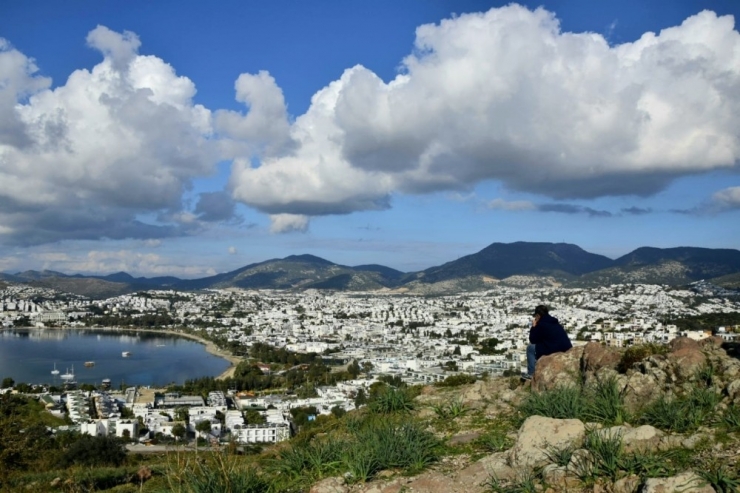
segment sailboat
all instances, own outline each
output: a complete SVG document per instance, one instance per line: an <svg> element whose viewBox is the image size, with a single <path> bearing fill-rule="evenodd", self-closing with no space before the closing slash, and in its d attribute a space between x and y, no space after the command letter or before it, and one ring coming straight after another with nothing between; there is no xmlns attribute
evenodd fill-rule
<svg viewBox="0 0 740 493"><path fill-rule="evenodd" d="M75 377L74 372L74 366L72 366L72 368L71 373L69 369L66 370L66 373L61 375L60 378L64 380L70 380L68 381L74 380Z"/></svg>
<svg viewBox="0 0 740 493"><path fill-rule="evenodd" d="M58 375L60 373L59 370L56 369L56 363L54 363L54 368L51 372L52 375Z"/></svg>

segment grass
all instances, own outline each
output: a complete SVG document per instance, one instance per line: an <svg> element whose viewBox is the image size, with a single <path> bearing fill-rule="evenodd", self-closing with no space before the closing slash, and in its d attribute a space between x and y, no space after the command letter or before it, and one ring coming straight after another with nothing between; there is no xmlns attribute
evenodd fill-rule
<svg viewBox="0 0 740 493"><path fill-rule="evenodd" d="M519 413L522 421L533 414L558 419L579 419L583 421L596 422L608 425L617 425L625 423L628 419L628 415L624 402L623 394L619 389L616 378L612 377L604 380L598 380L590 386L565 386L541 392L529 394L519 407Z"/></svg>
<svg viewBox="0 0 740 493"><path fill-rule="evenodd" d="M561 448L551 447L546 450L546 454L549 460L554 464L560 467L568 467L571 461L573 455L576 449L574 445Z"/></svg>
<svg viewBox="0 0 740 493"><path fill-rule="evenodd" d="M682 396L672 397L661 396L653 402L644 410L641 420L644 423L666 431L681 433L687 433L695 431L701 426L711 424L716 419L715 408L721 400L721 395L716 393L713 389L701 388L694 388L689 393Z"/></svg>
<svg viewBox="0 0 740 493"><path fill-rule="evenodd" d="M699 477L711 486L717 493L735 493L740 491L740 478L728 468L726 464L712 464L708 469L701 468L697 473Z"/></svg>
<svg viewBox="0 0 740 493"><path fill-rule="evenodd" d="M370 409L374 412L382 414L388 414L401 412L406 413L411 412L415 407L412 394L408 389L404 389L387 387L371 400L369 405Z"/></svg>
<svg viewBox="0 0 740 493"><path fill-rule="evenodd" d="M492 493L536 493L540 491L540 487L537 483L536 478L534 474L524 473L512 481L503 481L494 476L490 477L484 484Z"/></svg>
<svg viewBox="0 0 740 493"><path fill-rule="evenodd" d="M513 444L512 440L508 437L504 431L498 430L492 430L477 438L473 444L482 449L486 452L491 453L500 452L510 448Z"/></svg>
<svg viewBox="0 0 740 493"><path fill-rule="evenodd" d="M449 403L433 405L432 408L439 419L454 419L464 416L468 411L467 406L463 403L462 399L458 398Z"/></svg>
<svg viewBox="0 0 740 493"><path fill-rule="evenodd" d="M197 458L191 454L176 454L174 458L175 463L170 465L167 476L167 487L165 491L183 493L268 493L272 486L270 481L259 474L255 468L238 457L227 455L221 452L211 452L207 454L202 454Z"/></svg>

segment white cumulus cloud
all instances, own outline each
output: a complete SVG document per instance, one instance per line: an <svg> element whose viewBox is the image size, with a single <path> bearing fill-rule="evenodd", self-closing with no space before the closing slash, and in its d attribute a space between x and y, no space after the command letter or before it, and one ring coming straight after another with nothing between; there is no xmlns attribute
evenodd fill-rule
<svg viewBox="0 0 740 493"><path fill-rule="evenodd" d="M740 154L740 35L734 28L734 18L704 11L658 33L646 33L634 42L612 46L600 34L563 32L554 14L541 8L533 11L516 4L482 13L468 14L417 28L414 51L404 59L399 75L387 83L365 67L355 65L314 95L309 110L294 119L289 131L294 148L285 154L265 155L258 167L245 155L234 161L230 185L235 199L273 215L286 214L310 216L389 208L393 193L422 193L441 190L466 190L484 180L498 180L508 188L556 198L589 198L612 195L650 195L662 189L676 177L720 169L737 169ZM271 122L283 122L281 101L266 74L249 78L250 85L270 87ZM493 206L506 208L504 201Z"/></svg>
<svg viewBox="0 0 740 493"><path fill-rule="evenodd" d="M0 179L0 224L5 242L42 243L61 239L134 238L151 238L177 234L176 227L148 224L140 220L141 215L166 211L174 214L182 208L182 195L194 177L209 174L218 158L212 139L211 111L192 102L196 87L188 78L177 75L172 67L157 57L138 55L139 39L134 33L118 33L98 25L87 37L88 45L102 52L104 59L90 70L81 69L72 73L63 85L49 90L49 80L37 76L34 63L4 41L0 42L0 80L10 74L11 84L0 84L0 109L6 109L12 99L13 114L0 110Z"/></svg>

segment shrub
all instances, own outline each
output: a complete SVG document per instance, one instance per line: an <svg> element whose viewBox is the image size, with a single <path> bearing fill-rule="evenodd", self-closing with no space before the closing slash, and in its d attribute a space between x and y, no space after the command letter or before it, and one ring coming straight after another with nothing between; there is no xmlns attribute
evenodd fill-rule
<svg viewBox="0 0 740 493"><path fill-rule="evenodd" d="M466 374L459 374L457 375L453 375L446 377L444 381L440 382L437 382L433 385L440 387L452 387L475 383L477 379L475 376Z"/></svg>
<svg viewBox="0 0 740 493"><path fill-rule="evenodd" d="M81 435L76 441L71 444L67 450L65 450L60 460L60 467L68 467L74 464L89 466L120 466L124 461L126 457L126 451L124 447L124 443L116 437Z"/></svg>
<svg viewBox="0 0 740 493"><path fill-rule="evenodd" d="M405 413L412 411L415 406L410 392L406 389L400 389L387 387L374 396L369 405L371 410L378 413L385 414L396 413L400 412Z"/></svg>
<svg viewBox="0 0 740 493"><path fill-rule="evenodd" d="M644 360L650 356L657 354L665 354L669 351L667 346L653 343L644 344L631 346L625 350L619 363L617 368L619 372L624 373L631 368L634 364Z"/></svg>

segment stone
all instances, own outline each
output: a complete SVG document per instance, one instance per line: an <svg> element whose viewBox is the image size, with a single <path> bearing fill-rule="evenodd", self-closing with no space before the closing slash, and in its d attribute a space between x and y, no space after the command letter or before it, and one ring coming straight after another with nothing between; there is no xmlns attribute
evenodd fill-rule
<svg viewBox="0 0 740 493"><path fill-rule="evenodd" d="M678 435L664 435L661 439L658 446L658 450L664 451L673 449L680 448L685 437Z"/></svg>
<svg viewBox="0 0 740 493"><path fill-rule="evenodd" d="M697 433L686 438L681 441L681 447L691 450L695 448L701 443L706 440L710 439L709 435L705 433Z"/></svg>
<svg viewBox="0 0 740 493"><path fill-rule="evenodd" d="M309 493L347 493L350 489L344 485L344 481L342 478L334 477L329 477L331 478L326 478L313 485L309 491Z"/></svg>
<svg viewBox="0 0 740 493"><path fill-rule="evenodd" d="M583 443L585 436L585 425L577 419L556 419L539 416L529 416L519 430L516 442L510 451L509 460L510 465L515 469L529 470L546 465L549 461L548 456L548 450L552 448L561 449L568 447L578 447Z"/></svg>
<svg viewBox="0 0 740 493"><path fill-rule="evenodd" d="M577 385L580 380L580 371L581 359L583 352L583 347L574 347L565 352L556 353L542 357L538 360L531 383L533 390L541 391L556 388L565 385Z"/></svg>
<svg viewBox="0 0 740 493"><path fill-rule="evenodd" d="M451 437L448 442L449 445L460 445L470 443L480 437L482 433L478 431L474 431L472 432L465 432L459 433Z"/></svg>
<svg viewBox="0 0 740 493"><path fill-rule="evenodd" d="M612 493L635 493L637 492L641 482L639 476L635 475L631 475L620 479L615 482L612 487Z"/></svg>
<svg viewBox="0 0 740 493"><path fill-rule="evenodd" d="M686 472L676 476L665 478L655 478L647 479L642 490L643 493L673 493L677 492L688 493L715 493L714 489L693 472Z"/></svg>
<svg viewBox="0 0 740 493"><path fill-rule="evenodd" d="M624 390L624 399L625 405L630 412L635 412L645 405L652 401L660 393L660 388L655 379L647 375L638 372L634 372L628 375Z"/></svg>
<svg viewBox="0 0 740 493"><path fill-rule="evenodd" d="M581 370L584 372L595 372L603 368L609 368L616 370L618 364L621 358L621 353L615 348L605 346L600 343L591 341L584 346L581 362Z"/></svg>
<svg viewBox="0 0 740 493"><path fill-rule="evenodd" d="M727 394L731 400L735 401L740 395L740 379L731 381L727 386L726 389Z"/></svg>
<svg viewBox="0 0 740 493"><path fill-rule="evenodd" d="M50 486L53 488L57 487L61 482L61 477L56 477L55 479L51 481Z"/></svg>
<svg viewBox="0 0 740 493"><path fill-rule="evenodd" d="M661 438L664 436L664 432L648 425L644 425L634 428L628 428L622 436L623 445L626 452L642 451L644 452L657 450L661 442Z"/></svg>

